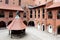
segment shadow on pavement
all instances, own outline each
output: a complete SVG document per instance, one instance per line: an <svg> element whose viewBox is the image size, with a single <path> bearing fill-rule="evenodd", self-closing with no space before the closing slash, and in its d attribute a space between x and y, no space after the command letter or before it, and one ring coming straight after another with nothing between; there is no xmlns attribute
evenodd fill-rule
<svg viewBox="0 0 60 40"><path fill-rule="evenodd" d="M25 38L23 37L27 36L26 32L24 35L17 35L19 36L14 35L11 39L16 39Z"/></svg>
<svg viewBox="0 0 60 40"><path fill-rule="evenodd" d="M5 27L1 27L0 30L5 30L7 28Z"/></svg>

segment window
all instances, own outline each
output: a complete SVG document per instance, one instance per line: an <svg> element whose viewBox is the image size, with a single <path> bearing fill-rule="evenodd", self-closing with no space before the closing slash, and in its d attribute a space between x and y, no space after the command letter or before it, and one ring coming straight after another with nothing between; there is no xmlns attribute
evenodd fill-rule
<svg viewBox="0 0 60 40"><path fill-rule="evenodd" d="M4 17L5 15L4 16L4 11L0 11L0 18Z"/></svg>
<svg viewBox="0 0 60 40"><path fill-rule="evenodd" d="M19 3L20 6L21 4L21 0L19 0L18 4Z"/></svg>
<svg viewBox="0 0 60 40"><path fill-rule="evenodd" d="M43 13L45 13L45 9L43 7Z"/></svg>
<svg viewBox="0 0 60 40"><path fill-rule="evenodd" d="M26 13L25 12L23 16L24 16L25 19L26 17Z"/></svg>
<svg viewBox="0 0 60 40"><path fill-rule="evenodd" d="M59 10L57 15L57 19L60 19L60 10Z"/></svg>
<svg viewBox="0 0 60 40"><path fill-rule="evenodd" d="M36 9L35 11L35 19L36 17Z"/></svg>
<svg viewBox="0 0 60 40"><path fill-rule="evenodd" d="M18 11L17 14L20 18L20 11Z"/></svg>
<svg viewBox="0 0 60 40"><path fill-rule="evenodd" d="M40 9L38 9L38 13L40 13Z"/></svg>
<svg viewBox="0 0 60 40"><path fill-rule="evenodd" d="M40 18L40 9L38 9L38 18Z"/></svg>
<svg viewBox="0 0 60 40"><path fill-rule="evenodd" d="M51 19L52 19L52 12L50 12L52 11L48 12L48 18Z"/></svg>
<svg viewBox="0 0 60 40"><path fill-rule="evenodd" d="M40 13L38 13L38 18L40 18Z"/></svg>
<svg viewBox="0 0 60 40"><path fill-rule="evenodd" d="M50 30L52 28L50 25Z"/></svg>
<svg viewBox="0 0 60 40"><path fill-rule="evenodd" d="M43 7L43 14L42 15L44 19L45 14L44 16L45 11Z"/></svg>
<svg viewBox="0 0 60 40"><path fill-rule="evenodd" d="M30 10L30 18L32 18L32 10Z"/></svg>
<svg viewBox="0 0 60 40"><path fill-rule="evenodd" d="M9 17L13 18L11 17L13 17L13 12L11 10L9 13Z"/></svg>
<svg viewBox="0 0 60 40"><path fill-rule="evenodd" d="M0 0L1 3L3 1L1 0Z"/></svg>
<svg viewBox="0 0 60 40"><path fill-rule="evenodd" d="M5 3L8 4L9 2L9 0L5 0Z"/></svg>
<svg viewBox="0 0 60 40"><path fill-rule="evenodd" d="M43 19L45 15L43 13L42 17L43 15Z"/></svg>

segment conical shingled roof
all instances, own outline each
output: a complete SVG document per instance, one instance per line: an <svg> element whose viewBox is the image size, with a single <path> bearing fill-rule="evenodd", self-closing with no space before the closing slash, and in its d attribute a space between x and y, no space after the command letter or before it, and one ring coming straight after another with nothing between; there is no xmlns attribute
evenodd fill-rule
<svg viewBox="0 0 60 40"><path fill-rule="evenodd" d="M17 15L10 25L7 26L8 30L21 30L26 28L26 26L23 22L21 18Z"/></svg>

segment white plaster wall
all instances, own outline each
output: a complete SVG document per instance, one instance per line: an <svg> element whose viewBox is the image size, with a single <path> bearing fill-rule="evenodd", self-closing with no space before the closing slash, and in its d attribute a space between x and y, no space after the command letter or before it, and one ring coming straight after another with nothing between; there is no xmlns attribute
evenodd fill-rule
<svg viewBox="0 0 60 40"><path fill-rule="evenodd" d="M38 30L39 30L41 26L40 25L39 23L38 25Z"/></svg>
<svg viewBox="0 0 60 40"><path fill-rule="evenodd" d="M48 27L48 32L51 33L53 32L53 29L51 25L50 24ZM51 29L50 27L51 26Z"/></svg>

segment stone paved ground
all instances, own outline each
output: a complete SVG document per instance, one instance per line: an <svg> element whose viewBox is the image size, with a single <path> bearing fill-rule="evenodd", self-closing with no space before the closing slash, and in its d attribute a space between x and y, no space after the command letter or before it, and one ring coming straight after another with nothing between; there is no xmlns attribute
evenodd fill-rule
<svg viewBox="0 0 60 40"><path fill-rule="evenodd" d="M10 35L8 35L8 30L7 29L1 30L0 31L0 40L60 40L60 36L58 35L59 36L54 36L51 34L45 32L41 32L43 31L37 29L33 27L27 27L26 31L26 35L24 37L20 38L10 38Z"/></svg>

